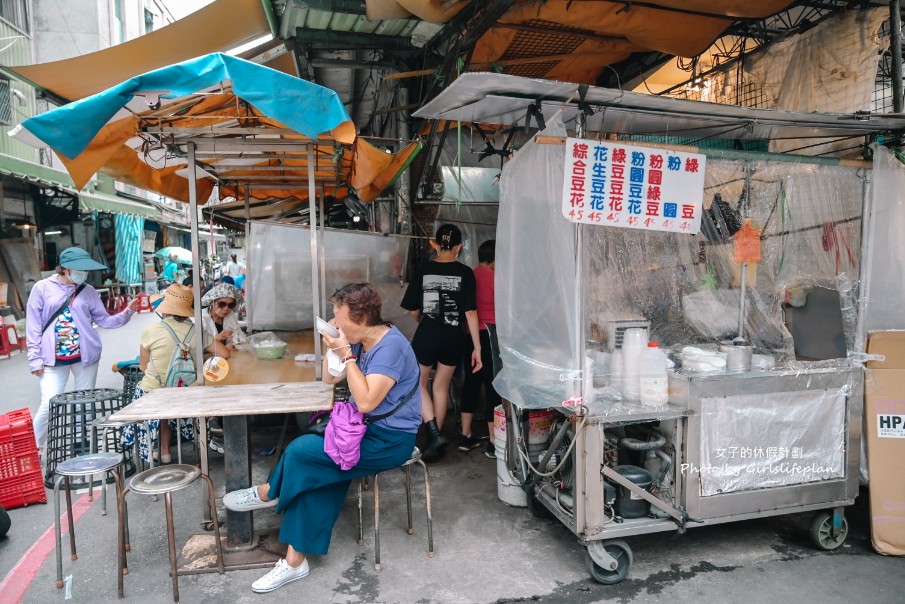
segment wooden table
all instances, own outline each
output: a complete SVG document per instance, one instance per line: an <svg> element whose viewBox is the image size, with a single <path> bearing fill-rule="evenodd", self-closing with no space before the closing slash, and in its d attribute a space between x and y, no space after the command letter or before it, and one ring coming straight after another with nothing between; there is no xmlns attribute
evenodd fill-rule
<svg viewBox="0 0 905 604"><path fill-rule="evenodd" d="M332 408L333 386L323 382L307 381L285 383L261 383L207 387L177 388L159 388L148 393L111 416L113 421L136 422L171 419L201 418L201 441L200 446L202 471L208 475L206 417L224 416L226 491L250 486L250 458L247 416L264 414L306 412L325 410ZM227 511L227 567L234 569L266 566L274 563L271 555L254 556L271 553L255 542L251 513L239 513Z"/></svg>
<svg viewBox="0 0 905 604"><path fill-rule="evenodd" d="M315 364L311 362L300 362L293 360L297 354L314 353L313 330L305 330L291 333L277 333L276 335L288 343L283 358L274 360L258 359L252 350L233 350L228 360L229 372L223 380L208 385L220 387L229 385L271 383L302 382L315 380Z"/></svg>

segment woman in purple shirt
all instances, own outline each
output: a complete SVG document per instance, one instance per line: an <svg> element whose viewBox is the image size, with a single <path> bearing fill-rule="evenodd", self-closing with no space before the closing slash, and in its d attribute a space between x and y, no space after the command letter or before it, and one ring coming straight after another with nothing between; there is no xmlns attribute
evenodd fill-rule
<svg viewBox="0 0 905 604"><path fill-rule="evenodd" d="M65 391L70 372L74 375L74 390L91 389L95 387L98 364L102 348L101 339L93 324L106 328L117 328L127 323L135 312L139 301L136 297L120 314L110 316L104 307L98 292L85 282L89 271L107 269L104 265L94 261L86 251L72 246L63 251L55 274L36 283L29 295L26 317L26 334L28 362L32 374L40 378L41 400L34 422L37 445L42 454L46 444L50 398Z"/></svg>

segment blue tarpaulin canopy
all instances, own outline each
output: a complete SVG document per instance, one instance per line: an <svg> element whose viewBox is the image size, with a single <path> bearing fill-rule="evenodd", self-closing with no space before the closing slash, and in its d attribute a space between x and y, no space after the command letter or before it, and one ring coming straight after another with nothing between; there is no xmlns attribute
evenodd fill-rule
<svg viewBox="0 0 905 604"><path fill-rule="evenodd" d="M61 158L79 189L102 167L117 179L179 199L187 200L186 146L179 141L192 137L239 136L243 142L275 144L318 140L328 157L334 156L333 143L351 144L355 137L354 127L339 96L330 89L236 57L215 53L148 72L94 95L28 119L9 134L38 147L50 146ZM199 193L210 192L215 180L226 185L236 173L245 172L251 166L271 166L267 152L243 154L244 162L226 164L223 157L200 161ZM293 166L296 172L306 173L305 156L298 155ZM328 167L325 162L317 162L321 172L330 167L335 183L338 163ZM284 170L261 176L284 175L288 184L291 171ZM229 168L220 171L218 163Z"/></svg>

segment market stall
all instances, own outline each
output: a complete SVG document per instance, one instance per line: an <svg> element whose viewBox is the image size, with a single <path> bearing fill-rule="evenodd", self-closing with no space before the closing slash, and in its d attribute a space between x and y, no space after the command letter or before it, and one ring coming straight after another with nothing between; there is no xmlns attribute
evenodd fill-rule
<svg viewBox="0 0 905 604"><path fill-rule="evenodd" d="M458 80L418 114L424 117L512 123L527 106L549 111L545 130L517 152L503 170L496 261L496 310L503 368L494 385L513 406L515 420L507 427L509 472L525 492L527 506L554 515L586 545L588 572L600 583L616 583L627 575L633 558L623 537L796 512L814 512L810 537L819 548L836 549L848 532L842 510L857 496L862 426L865 285L870 273L862 235L870 231L870 162L750 152L634 141L631 133L660 133L703 140L733 131L767 140L793 136L823 139L859 131L853 119L678 102L600 89L577 90L566 84L484 74ZM558 413L552 430L542 431L535 415L551 408ZM897 119L860 126L878 131L903 127ZM561 120L570 120L579 134L570 139ZM594 131L624 133L619 138L585 134Z"/></svg>

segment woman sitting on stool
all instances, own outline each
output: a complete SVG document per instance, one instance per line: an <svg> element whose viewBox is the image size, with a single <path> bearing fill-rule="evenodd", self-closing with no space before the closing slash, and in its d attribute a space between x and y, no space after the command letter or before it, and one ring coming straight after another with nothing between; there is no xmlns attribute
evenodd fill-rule
<svg viewBox="0 0 905 604"><path fill-rule="evenodd" d="M416 433L421 422L421 400L419 392L419 367L408 340L396 327L384 325L381 320L381 299L376 289L368 283L353 283L342 288L332 295L335 319L331 322L339 331L339 337L323 336L326 346L338 353L345 364L344 375L334 376L329 373L326 354L323 367L324 382L334 384L346 378L351 394L350 400L364 416L388 413L408 399L394 415L369 424L360 447L361 458L357 465L345 471L324 452L324 438L312 434L300 436L289 445L266 484L225 494L223 504L232 511L246 511L276 506L277 510L285 513L280 532L280 540L289 545L287 557L279 561L273 570L252 584L252 591L259 593L270 592L287 583L307 576L309 569L306 554L322 555L327 553L333 527L342 509L347 492L353 478L372 475L401 466L410 458L414 449Z"/></svg>

